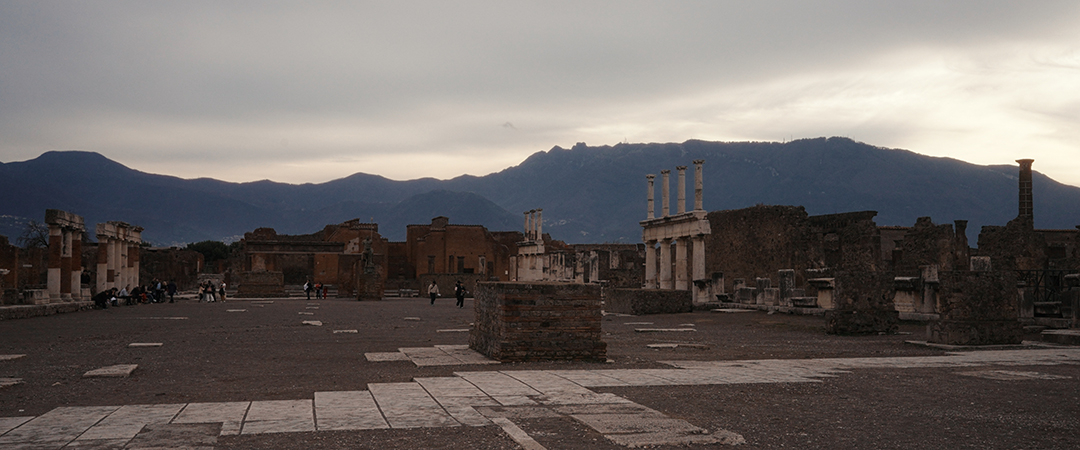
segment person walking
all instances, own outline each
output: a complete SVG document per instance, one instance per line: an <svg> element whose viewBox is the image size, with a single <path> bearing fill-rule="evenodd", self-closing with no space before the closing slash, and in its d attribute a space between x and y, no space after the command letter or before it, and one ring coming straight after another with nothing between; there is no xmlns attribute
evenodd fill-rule
<svg viewBox="0 0 1080 450"><path fill-rule="evenodd" d="M311 292L312 288L311 283L312 282L308 281L303 285L303 289L306 295L307 300L311 300Z"/></svg>
<svg viewBox="0 0 1080 450"><path fill-rule="evenodd" d="M167 289L169 296L169 303L174 303L174 297L177 291L177 286L174 281L170 280L167 285Z"/></svg>
<svg viewBox="0 0 1080 450"><path fill-rule="evenodd" d="M436 298L440 295L438 286L435 280L432 280L431 284L428 288L428 292L431 300L431 305L434 305Z"/></svg>
<svg viewBox="0 0 1080 450"><path fill-rule="evenodd" d="M455 287L455 296L457 301L456 304L459 308L463 308L464 300L466 292L459 279Z"/></svg>

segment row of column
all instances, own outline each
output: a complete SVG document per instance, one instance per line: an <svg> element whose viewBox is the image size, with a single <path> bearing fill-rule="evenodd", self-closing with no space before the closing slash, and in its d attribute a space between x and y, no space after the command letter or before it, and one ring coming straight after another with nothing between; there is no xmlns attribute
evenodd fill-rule
<svg viewBox="0 0 1080 450"><path fill-rule="evenodd" d="M694 160L695 173L694 211L703 211L702 189L703 191L702 166L705 160ZM678 181L677 214L682 214L686 212L685 190L685 176L686 166L676 166ZM661 186L662 192L662 218L670 215L669 201L670 197L669 186L670 170L661 170L662 182ZM656 176L652 174L646 175L648 186L647 219L655 219L654 188L654 181Z"/></svg>
<svg viewBox="0 0 1080 450"><path fill-rule="evenodd" d="M98 292L112 288L132 288L140 284L139 273L139 249L141 242L141 227L133 226L123 222L109 222L97 225L96 231L98 243L96 288Z"/></svg>
<svg viewBox="0 0 1080 450"><path fill-rule="evenodd" d="M525 218L525 235L524 237L526 241L533 240L539 240L542 236L542 209L535 209L524 212Z"/></svg>
<svg viewBox="0 0 1080 450"><path fill-rule="evenodd" d="M74 214L59 210L49 209L46 213L45 222L49 229L49 260L47 272L47 290L49 294L50 301L69 301L82 299L81 280L82 273L81 258L82 235L85 229L82 217Z"/></svg>
<svg viewBox="0 0 1080 450"><path fill-rule="evenodd" d="M700 280L705 278L705 245L704 236L691 236L678 238L649 241L645 243L646 258L645 265L645 289L663 289L690 290L692 280ZM688 253L688 245L692 246L692 251ZM674 255L672 255L672 244L674 244Z"/></svg>

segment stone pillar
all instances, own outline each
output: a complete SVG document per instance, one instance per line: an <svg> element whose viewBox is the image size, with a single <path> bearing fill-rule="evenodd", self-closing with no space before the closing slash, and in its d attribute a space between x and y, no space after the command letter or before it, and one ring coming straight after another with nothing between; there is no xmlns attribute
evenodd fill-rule
<svg viewBox="0 0 1080 450"><path fill-rule="evenodd" d="M715 300L707 289L703 289L706 280L705 267L705 244L703 236L699 235L691 237L692 247L691 255L692 259L692 272L693 300L695 304L709 302Z"/></svg>
<svg viewBox="0 0 1080 450"><path fill-rule="evenodd" d="M535 225L536 233L536 239L541 240L543 235L542 230L542 209L536 209L536 221Z"/></svg>
<svg viewBox="0 0 1080 450"><path fill-rule="evenodd" d="M643 288L646 289L657 289L657 256L656 241L646 241L645 268L645 280Z"/></svg>
<svg viewBox="0 0 1080 450"><path fill-rule="evenodd" d="M688 260L687 249L687 238L676 238L675 243L675 290L689 290L688 273L688 269L687 264Z"/></svg>
<svg viewBox="0 0 1080 450"><path fill-rule="evenodd" d="M648 188L647 189L648 196L647 197L647 219L651 219L655 218L654 199L654 183L655 175L653 174L646 175L647 183Z"/></svg>
<svg viewBox="0 0 1080 450"><path fill-rule="evenodd" d="M685 191L685 178L686 166L677 166L676 168L678 172L677 180L678 184L677 191L677 208L678 214L682 214L686 212Z"/></svg>
<svg viewBox="0 0 1080 450"><path fill-rule="evenodd" d="M109 279L110 287L114 287L118 289L124 287L120 285L121 281L120 270L121 269L120 242L115 239L110 239L109 246Z"/></svg>
<svg viewBox="0 0 1080 450"><path fill-rule="evenodd" d="M61 260L63 253L63 230L57 225L53 224L49 224L49 251L47 275L47 289L49 293L50 302L59 300L61 296Z"/></svg>
<svg viewBox="0 0 1080 450"><path fill-rule="evenodd" d="M699 211L703 210L703 172L702 165L705 160L694 160L693 163L695 166L695 197L694 210Z"/></svg>
<svg viewBox="0 0 1080 450"><path fill-rule="evenodd" d="M1032 180L1032 174L1031 167L1034 159L1022 159L1015 161L1020 164L1019 179L1019 206L1018 217L1024 217L1033 219L1033 203Z"/></svg>
<svg viewBox="0 0 1080 450"><path fill-rule="evenodd" d="M133 286L141 284L140 276L139 272L140 268L140 246L136 243L129 246L129 253L128 257L129 263L130 282Z"/></svg>
<svg viewBox="0 0 1080 450"><path fill-rule="evenodd" d="M61 300L68 301L72 300L71 269L72 259L71 249L72 233L70 229L62 229L62 242L60 262L60 296Z"/></svg>
<svg viewBox="0 0 1080 450"><path fill-rule="evenodd" d="M659 254L660 258L659 263L659 289L673 289L672 273L671 246L671 239L664 239L660 241L660 250Z"/></svg>
<svg viewBox="0 0 1080 450"><path fill-rule="evenodd" d="M90 300L82 297L82 288L81 277L83 269L82 264L82 233L80 232L78 236L72 236L71 248L72 260L71 258L70 276L72 289L71 290L72 298L78 300Z"/></svg>
<svg viewBox="0 0 1080 450"><path fill-rule="evenodd" d="M101 233L97 235L98 242L96 272L96 292L101 292L110 288L109 283L109 270L108 266L109 256L109 238Z"/></svg>
<svg viewBox="0 0 1080 450"><path fill-rule="evenodd" d="M524 215L524 240L531 240L530 235L530 212L525 210Z"/></svg>
<svg viewBox="0 0 1080 450"><path fill-rule="evenodd" d="M669 180L670 170L661 170L662 180L662 217L666 217L669 216L669 200L670 196L669 187Z"/></svg>

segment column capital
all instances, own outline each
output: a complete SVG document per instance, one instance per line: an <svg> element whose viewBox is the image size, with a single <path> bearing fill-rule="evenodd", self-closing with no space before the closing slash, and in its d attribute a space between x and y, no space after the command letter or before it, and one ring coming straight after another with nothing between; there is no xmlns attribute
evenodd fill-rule
<svg viewBox="0 0 1080 450"><path fill-rule="evenodd" d="M644 176L651 181L655 179L656 175L654 174L648 174Z"/></svg>

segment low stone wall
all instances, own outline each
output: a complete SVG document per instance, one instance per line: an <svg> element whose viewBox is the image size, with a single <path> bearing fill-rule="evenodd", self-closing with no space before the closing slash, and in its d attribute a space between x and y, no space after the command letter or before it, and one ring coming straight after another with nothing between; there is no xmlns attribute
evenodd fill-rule
<svg viewBox="0 0 1080 450"><path fill-rule="evenodd" d="M657 314L680 313L691 312L693 308L691 291L664 290L654 289L612 289L607 291L604 300L604 310L610 313L615 313L637 315Z"/></svg>
<svg viewBox="0 0 1080 450"><path fill-rule="evenodd" d="M572 284L545 282L478 282L474 291L476 319L469 340L470 348L493 359L506 362L564 360L606 361L606 344L601 339L601 291L599 285Z"/></svg>
<svg viewBox="0 0 1080 450"><path fill-rule="evenodd" d="M50 315L73 312L93 308L93 302L89 301L73 301L69 302L37 305L17 305L0 307L0 320L8 320Z"/></svg>

